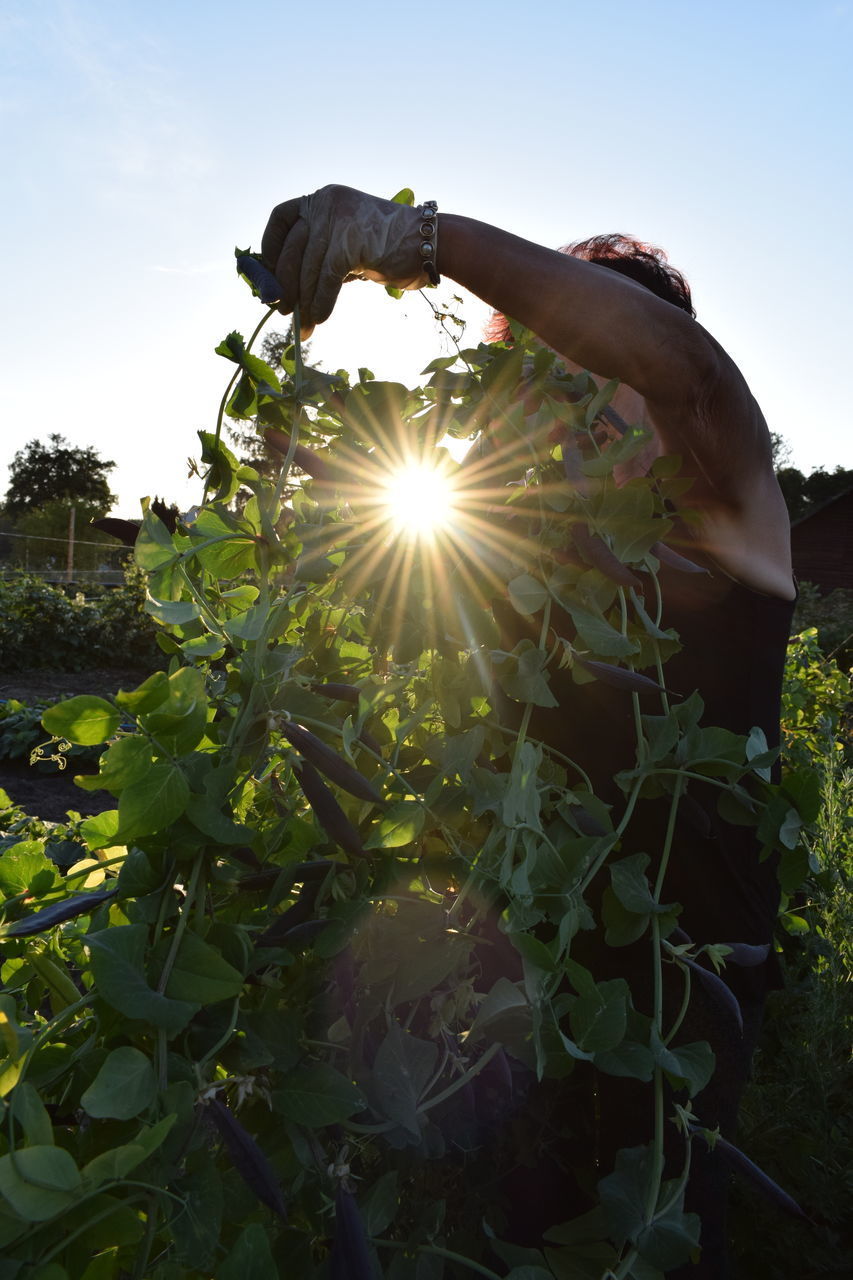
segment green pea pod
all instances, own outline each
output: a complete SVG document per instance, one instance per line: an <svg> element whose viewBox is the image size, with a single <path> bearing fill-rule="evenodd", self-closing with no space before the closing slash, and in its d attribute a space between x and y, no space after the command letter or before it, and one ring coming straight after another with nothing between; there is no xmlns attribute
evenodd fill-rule
<svg viewBox="0 0 853 1280"><path fill-rule="evenodd" d="M377 804L383 804L382 798L367 780L352 766L344 760L331 748L312 733L301 726L291 723L287 723L282 726L282 732L303 757L311 763L330 780L357 798Z"/></svg>

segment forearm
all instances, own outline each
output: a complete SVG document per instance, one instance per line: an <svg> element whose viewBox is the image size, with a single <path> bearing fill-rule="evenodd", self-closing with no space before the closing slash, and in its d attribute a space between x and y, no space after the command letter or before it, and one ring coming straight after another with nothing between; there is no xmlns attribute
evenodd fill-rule
<svg viewBox="0 0 853 1280"><path fill-rule="evenodd" d="M620 379L653 402L663 398L681 401L706 380L717 356L702 329L688 316L638 284L610 270L534 244L488 224L453 214L440 214L438 263L440 271L497 309L533 330L545 343L569 359L603 377Z"/></svg>

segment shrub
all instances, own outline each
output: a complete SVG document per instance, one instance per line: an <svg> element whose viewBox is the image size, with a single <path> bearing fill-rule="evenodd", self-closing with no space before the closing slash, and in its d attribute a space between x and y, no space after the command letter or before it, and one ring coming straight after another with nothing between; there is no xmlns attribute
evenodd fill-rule
<svg viewBox="0 0 853 1280"><path fill-rule="evenodd" d="M839 588L822 595L814 584L804 581L799 587L799 595L794 621L795 631L801 632L811 628L817 628L820 647L824 654L835 658L843 670L849 670L853 663L853 590Z"/></svg>
<svg viewBox="0 0 853 1280"><path fill-rule="evenodd" d="M815 628L791 638L783 703L784 752L788 767L815 769L820 781L821 810L808 838L809 875L802 890L785 904L779 945L786 988L773 994L768 1005L762 1045L754 1063L754 1077L741 1108L740 1141L758 1163L802 1204L813 1220L811 1225L787 1219L742 1183L737 1185L734 1220L740 1275L749 1280L784 1280L804 1276L846 1277L853 1269L853 1253L843 1237L853 1173L853 1079L849 1051L853 1022L853 780L848 723L853 702L853 681L821 653Z"/></svg>
<svg viewBox="0 0 853 1280"><path fill-rule="evenodd" d="M88 599L79 594L71 598L61 587L51 586L35 576L23 574L0 582L0 665L8 673L37 667L65 671L76 671L95 666L153 667L162 665L163 656L157 646L155 625L144 611L144 579L137 567L127 569L123 585Z"/></svg>

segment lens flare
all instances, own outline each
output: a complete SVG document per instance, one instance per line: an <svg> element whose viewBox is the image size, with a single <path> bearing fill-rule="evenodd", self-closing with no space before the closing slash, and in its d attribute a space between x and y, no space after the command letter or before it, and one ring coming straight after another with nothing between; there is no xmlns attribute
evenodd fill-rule
<svg viewBox="0 0 853 1280"><path fill-rule="evenodd" d="M389 521L396 531L413 539L430 539L453 522L454 513L453 490L451 481L441 469L423 464L409 464L393 472L385 483L384 503Z"/></svg>

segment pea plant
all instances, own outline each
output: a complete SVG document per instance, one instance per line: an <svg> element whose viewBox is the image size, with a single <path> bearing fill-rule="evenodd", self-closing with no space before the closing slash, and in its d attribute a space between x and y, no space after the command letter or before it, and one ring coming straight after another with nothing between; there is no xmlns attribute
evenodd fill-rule
<svg viewBox="0 0 853 1280"><path fill-rule="evenodd" d="M528 333L433 361L420 388L304 368L297 341L274 368L253 353L235 332L216 349L234 368L214 431L200 433L205 497L171 532L146 508L135 551L170 668L113 697L72 697L42 715L55 749L101 747L99 773L77 781L115 797L115 806L75 826L79 858L59 869L44 837L7 841L0 862L4 900L0 1010L0 1277L39 1280L259 1278L595 1277L653 1279L696 1254L701 1222L683 1206L693 1143L715 1141L692 1102L715 1071L710 1046L681 1032L696 982L737 1019L724 971L737 947L692 945L666 888L676 814L700 784L791 859L807 809L797 777L772 786L766 743L703 725L701 700L669 697L664 662L679 644L663 613L657 578L662 560L695 570L666 547L672 498L680 493L677 463L660 459L648 477L617 490L612 471L643 445L643 431L629 426L607 448L601 430L614 389L571 374ZM610 1078L642 1088L648 1141L627 1144L606 1165L580 1160L577 1187L535 1242L521 1240L511 1221L512 1179L555 1151L573 1152L573 1118L552 1101ZM606 801L582 766L536 734L557 677L579 688L601 681L625 702L636 748ZM402 455L431 456L445 434L479 441L454 476L459 521L418 542L388 524L387 477ZM271 475L239 462L221 439L224 416L254 422L278 462ZM625 855L630 825L649 803L667 808L661 848ZM640 944L644 974L598 970L596 956ZM678 973L684 998L674 1013L663 999L664 969Z"/></svg>

